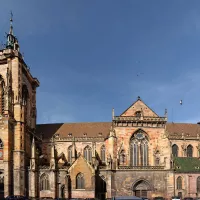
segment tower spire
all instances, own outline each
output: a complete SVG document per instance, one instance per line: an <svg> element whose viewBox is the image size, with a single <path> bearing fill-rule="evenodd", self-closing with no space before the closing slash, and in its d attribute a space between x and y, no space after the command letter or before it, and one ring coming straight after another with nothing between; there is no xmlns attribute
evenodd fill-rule
<svg viewBox="0 0 200 200"><path fill-rule="evenodd" d="M8 35L7 33L7 37L6 48L16 50L20 51L19 50L19 46L17 38L14 36L13 29L13 14L11 10L10 23L10 29Z"/></svg>
<svg viewBox="0 0 200 200"><path fill-rule="evenodd" d="M13 35L13 14L11 10L10 24L10 28L9 33L11 35Z"/></svg>

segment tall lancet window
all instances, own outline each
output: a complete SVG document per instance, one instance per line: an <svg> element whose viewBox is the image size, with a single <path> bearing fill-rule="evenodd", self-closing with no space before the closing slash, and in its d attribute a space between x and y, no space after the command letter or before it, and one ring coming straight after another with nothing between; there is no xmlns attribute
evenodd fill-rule
<svg viewBox="0 0 200 200"><path fill-rule="evenodd" d="M84 158L89 162L93 161L92 160L92 151L91 147L87 146L84 148Z"/></svg>
<svg viewBox="0 0 200 200"><path fill-rule="evenodd" d="M68 163L70 163L71 165L72 161L72 145L68 147Z"/></svg>
<svg viewBox="0 0 200 200"><path fill-rule="evenodd" d="M197 192L200 193L200 175L197 179Z"/></svg>
<svg viewBox="0 0 200 200"><path fill-rule="evenodd" d="M173 146L172 144L172 154L174 157L178 157L178 147L175 143Z"/></svg>
<svg viewBox="0 0 200 200"><path fill-rule="evenodd" d="M50 184L49 179L49 175L44 173L44 174L41 175L40 180L40 188L41 192L43 190L50 190Z"/></svg>
<svg viewBox="0 0 200 200"><path fill-rule="evenodd" d="M22 90L22 103L24 107L24 118L26 122L29 118L29 111L30 107L29 102L29 93L26 85L23 85Z"/></svg>
<svg viewBox="0 0 200 200"><path fill-rule="evenodd" d="M101 160L104 164L106 160L105 157L105 148L104 144L101 148Z"/></svg>
<svg viewBox="0 0 200 200"><path fill-rule="evenodd" d="M138 130L138 131L134 133L130 140L130 165L135 166L147 166L148 164L148 140L147 136L145 132L141 130Z"/></svg>
<svg viewBox="0 0 200 200"><path fill-rule="evenodd" d="M187 157L193 157L193 149L192 145L188 145L187 148Z"/></svg>

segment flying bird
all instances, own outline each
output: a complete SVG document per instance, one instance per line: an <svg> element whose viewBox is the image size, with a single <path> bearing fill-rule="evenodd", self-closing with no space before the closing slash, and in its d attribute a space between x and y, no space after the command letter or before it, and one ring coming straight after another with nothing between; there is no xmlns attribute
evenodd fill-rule
<svg viewBox="0 0 200 200"><path fill-rule="evenodd" d="M180 104L181 106L183 102L181 101L183 100L180 100Z"/></svg>

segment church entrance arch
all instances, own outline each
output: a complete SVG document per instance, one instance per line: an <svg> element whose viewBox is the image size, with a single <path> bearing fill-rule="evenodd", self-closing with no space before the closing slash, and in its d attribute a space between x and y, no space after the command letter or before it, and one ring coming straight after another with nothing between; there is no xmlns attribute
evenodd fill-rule
<svg viewBox="0 0 200 200"><path fill-rule="evenodd" d="M147 198L150 194L148 193L150 193L152 189L151 190L151 186L149 182L145 180L140 180L136 181L133 185L133 194L138 197L142 197Z"/></svg>

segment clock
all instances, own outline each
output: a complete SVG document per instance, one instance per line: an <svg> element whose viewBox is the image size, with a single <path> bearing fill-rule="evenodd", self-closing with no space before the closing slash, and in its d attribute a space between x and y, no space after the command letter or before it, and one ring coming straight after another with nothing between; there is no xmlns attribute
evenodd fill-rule
<svg viewBox="0 0 200 200"><path fill-rule="evenodd" d="M144 139L144 137L145 137L143 133L137 133L136 136L137 139L140 140Z"/></svg>

